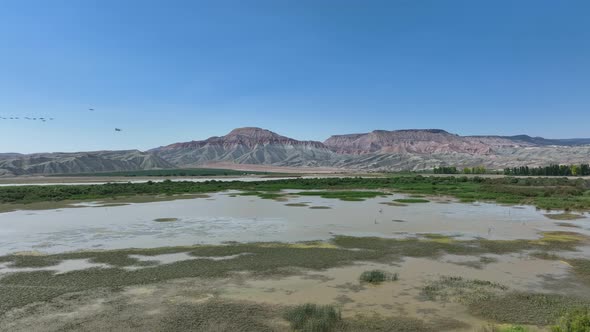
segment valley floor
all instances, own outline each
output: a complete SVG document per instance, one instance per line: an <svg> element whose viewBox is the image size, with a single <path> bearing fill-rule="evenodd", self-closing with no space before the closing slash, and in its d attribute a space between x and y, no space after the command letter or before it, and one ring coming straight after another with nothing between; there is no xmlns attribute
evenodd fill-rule
<svg viewBox="0 0 590 332"><path fill-rule="evenodd" d="M367 331L550 331L550 327L564 322L562 317L590 311L590 230L586 181L558 179L517 179L461 180L445 177L410 177L406 178L365 178L286 179L267 182L126 184L115 186L0 187L0 196L5 200L21 194L34 202L11 203L15 211L0 213L0 331ZM121 193L155 189L166 195L92 198L106 188L117 188ZM570 211L536 209L528 204L579 207ZM45 195L78 199L48 202ZM72 196L82 189L89 197ZM36 211L28 210L29 204L39 204Z"/></svg>

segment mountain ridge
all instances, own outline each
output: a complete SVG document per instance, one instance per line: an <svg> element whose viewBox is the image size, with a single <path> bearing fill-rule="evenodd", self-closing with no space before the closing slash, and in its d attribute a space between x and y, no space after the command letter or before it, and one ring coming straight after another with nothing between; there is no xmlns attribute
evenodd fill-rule
<svg viewBox="0 0 590 332"><path fill-rule="evenodd" d="M440 129L375 130L367 133L333 135L323 142L308 140L296 140L259 127L237 128L222 136L214 136L207 139L173 143L143 152L136 150L24 154L12 153L0 153L0 176L71 173L148 169L197 167L213 163L225 163L295 167L318 167L372 171L422 170L444 165L463 167L482 165L493 169L526 165L541 166L553 163L580 163L590 161L590 139L583 138L565 139L549 139L524 135L503 136L497 135L480 135L462 136Z"/></svg>

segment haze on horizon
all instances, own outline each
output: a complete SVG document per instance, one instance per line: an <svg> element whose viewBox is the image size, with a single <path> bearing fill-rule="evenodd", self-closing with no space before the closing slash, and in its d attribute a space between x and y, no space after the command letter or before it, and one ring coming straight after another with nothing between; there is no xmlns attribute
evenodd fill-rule
<svg viewBox="0 0 590 332"><path fill-rule="evenodd" d="M366 132L377 129L438 128L462 135L505 135L526 134L554 138L590 137L590 22L587 18L590 6L586 1L409 1L248 1L146 1L9 1L4 1L0 17L0 117L20 117L20 120L0 120L0 152L82 151L112 149L147 149L166 144L223 135L237 127L260 126L291 138L322 141L334 134ZM55 121L24 121L23 117L54 117Z"/></svg>

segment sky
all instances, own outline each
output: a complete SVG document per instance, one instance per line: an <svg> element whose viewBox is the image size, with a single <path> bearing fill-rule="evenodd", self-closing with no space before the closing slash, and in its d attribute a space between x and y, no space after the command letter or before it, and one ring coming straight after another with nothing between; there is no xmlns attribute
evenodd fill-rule
<svg viewBox="0 0 590 332"><path fill-rule="evenodd" d="M23 152L82 151L112 149L146 149L177 142L220 136L237 127L259 126L296 139L324 140L334 134L367 132L378 129L440 128L458 134L526 134L551 138L590 137L590 2L585 0L550 1L542 0L266 0L234 1L70 0L2 0L0 12L0 117L20 117L20 120L0 120L0 152ZM23 117L53 117L54 121L26 121Z"/></svg>

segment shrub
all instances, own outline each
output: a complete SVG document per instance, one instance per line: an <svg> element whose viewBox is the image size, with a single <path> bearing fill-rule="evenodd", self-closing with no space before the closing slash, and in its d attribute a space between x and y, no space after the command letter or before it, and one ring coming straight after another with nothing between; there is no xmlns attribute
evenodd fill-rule
<svg viewBox="0 0 590 332"><path fill-rule="evenodd" d="M563 316L561 317L556 325L552 327L552 332L590 332L590 310L587 308L583 309L579 309L568 312Z"/></svg>
<svg viewBox="0 0 590 332"><path fill-rule="evenodd" d="M284 318L290 323L291 327L295 330L306 332L325 332L334 331L341 323L342 319L340 310L331 305L322 305L310 304L308 303L291 308L285 313Z"/></svg>
<svg viewBox="0 0 590 332"><path fill-rule="evenodd" d="M366 282L375 284L387 281L394 281L398 280L398 274L396 273L390 273L380 270L369 270L371 271L366 271L361 274L360 279L361 282Z"/></svg>

